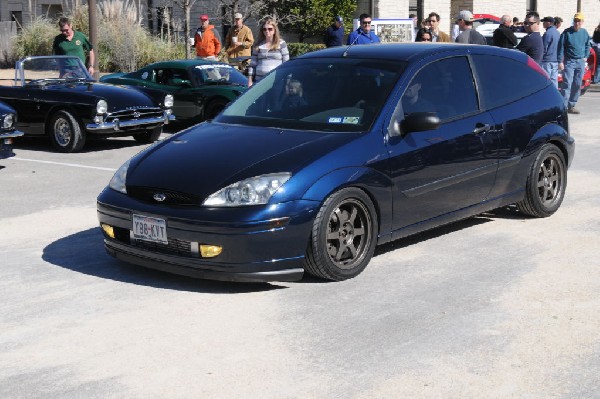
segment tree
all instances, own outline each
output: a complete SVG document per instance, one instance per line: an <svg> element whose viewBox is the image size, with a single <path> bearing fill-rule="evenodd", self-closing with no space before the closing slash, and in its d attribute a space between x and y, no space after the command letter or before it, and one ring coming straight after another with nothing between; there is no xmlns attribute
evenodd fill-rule
<svg viewBox="0 0 600 399"><path fill-rule="evenodd" d="M191 18L190 13L191 9L198 0L174 0L174 3L182 9L184 13L184 26L185 54L186 58L190 58L191 52L190 46L188 45L187 41L190 34L190 20Z"/></svg>

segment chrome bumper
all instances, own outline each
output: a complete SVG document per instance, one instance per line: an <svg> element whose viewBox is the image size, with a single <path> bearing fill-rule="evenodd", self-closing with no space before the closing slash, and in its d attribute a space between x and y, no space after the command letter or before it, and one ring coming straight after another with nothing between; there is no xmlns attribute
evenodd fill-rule
<svg viewBox="0 0 600 399"><path fill-rule="evenodd" d="M19 137L24 135L24 133L20 131L16 130L8 133L0 133L0 140L11 138Z"/></svg>
<svg viewBox="0 0 600 399"><path fill-rule="evenodd" d="M117 118L110 122L94 123L90 123L86 125L86 129L91 131L104 130L111 130L118 131L122 128L128 128L148 125L167 124L171 121L175 120L175 116L171 113L164 111L162 117L144 118L140 119L136 119L121 121Z"/></svg>

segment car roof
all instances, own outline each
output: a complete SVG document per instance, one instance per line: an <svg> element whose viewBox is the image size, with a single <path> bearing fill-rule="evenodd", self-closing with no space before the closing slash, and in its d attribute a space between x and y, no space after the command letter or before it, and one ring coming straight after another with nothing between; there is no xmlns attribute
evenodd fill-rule
<svg viewBox="0 0 600 399"><path fill-rule="evenodd" d="M357 45L334 47L308 53L296 58L313 58L336 57L398 61L413 62L436 54L441 55L445 53L449 55L470 54L486 54L497 55L515 59L519 59L526 62L526 56L524 53L492 46L459 44L449 43L384 43L380 44Z"/></svg>

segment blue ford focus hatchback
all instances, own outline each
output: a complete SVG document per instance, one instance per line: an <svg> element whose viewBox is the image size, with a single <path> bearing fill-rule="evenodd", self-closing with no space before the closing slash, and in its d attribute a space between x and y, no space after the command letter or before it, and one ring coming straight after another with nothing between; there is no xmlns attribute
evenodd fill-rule
<svg viewBox="0 0 600 399"><path fill-rule="evenodd" d="M185 130L151 146L123 164L97 200L98 215L108 253L127 262L184 275L214 279L244 281L289 281L301 279L305 272L328 280L343 280L357 276L368 264L377 245L513 203L523 214L547 218L561 206L567 183L567 170L574 156L574 140L569 134L567 114L561 96L538 65L523 53L487 46L428 44L389 44L335 48L310 53L283 64L231 104L215 119Z"/></svg>

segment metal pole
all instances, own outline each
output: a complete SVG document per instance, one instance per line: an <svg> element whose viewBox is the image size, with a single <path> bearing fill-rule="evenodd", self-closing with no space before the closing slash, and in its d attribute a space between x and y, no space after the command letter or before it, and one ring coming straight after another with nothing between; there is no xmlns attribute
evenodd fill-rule
<svg viewBox="0 0 600 399"><path fill-rule="evenodd" d="M95 53L94 68L94 79L98 80L99 78L98 62L99 54L98 50L97 33L97 15L96 0L88 0L89 16L89 38Z"/></svg>

